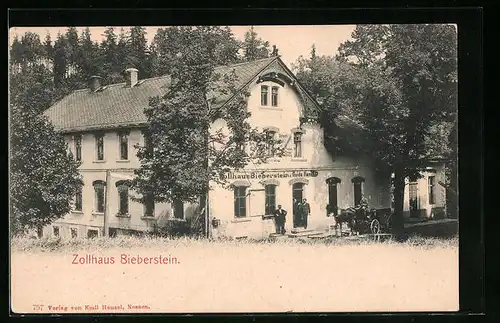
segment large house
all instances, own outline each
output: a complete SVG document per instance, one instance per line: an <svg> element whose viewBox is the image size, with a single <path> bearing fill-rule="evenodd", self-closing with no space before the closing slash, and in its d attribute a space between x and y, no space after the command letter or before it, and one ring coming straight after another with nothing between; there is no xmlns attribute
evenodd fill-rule
<svg viewBox="0 0 500 323"><path fill-rule="evenodd" d="M325 148L323 142L323 131L316 118L317 104L278 56L216 68L220 72L234 71L237 78L237 87L250 93L248 100L251 124L281 139L287 152L286 157L272 158L265 164L256 165L252 163L244 169L234 170L227 175L230 190L212 182L208 200L211 235L216 236L245 237L266 237L275 230L271 216L279 203L288 212L285 230L290 231L296 224L293 215L293 200L306 198L311 208L308 230L327 228L333 222L327 213L327 205L332 209L341 209L355 205L364 194L371 208L386 209L391 208L390 175L375 171L368 158L332 157ZM81 161L80 171L85 185L75 198L73 211L44 229L44 234L66 237L93 237L103 235L105 207L110 235L154 231L166 218L181 221L196 211L198 205L190 205L177 201L171 204L156 204L151 200L141 204L129 198L135 193L128 190L127 181L139 165L134 146L143 141L142 131L147 121L143 111L151 97L163 94L171 82L168 76L140 80L137 69L127 69L127 82L102 86L98 77L93 77L88 88L75 91L52 106L46 112L56 129L63 134L76 159ZM442 165L429 170L419 184L408 183L406 209L422 209L418 215L430 218L434 207L444 207L444 190L438 183L444 174ZM212 131L226 128L223 120L218 120L212 124ZM224 105L232 98L228 96L219 101Z"/></svg>

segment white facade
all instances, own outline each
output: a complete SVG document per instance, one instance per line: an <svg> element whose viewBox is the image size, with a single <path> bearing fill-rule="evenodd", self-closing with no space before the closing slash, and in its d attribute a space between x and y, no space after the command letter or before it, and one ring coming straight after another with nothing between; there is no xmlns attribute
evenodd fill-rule
<svg viewBox="0 0 500 323"><path fill-rule="evenodd" d="M267 163L258 165L251 163L244 169L232 171L226 178L231 187L223 187L215 183L210 183L209 201L210 232L213 237L227 236L233 237L265 238L275 231L272 215L275 206L280 205L288 212L285 228L289 233L294 227L293 198L306 198L311 208L307 230L323 230L333 223L333 218L327 216L327 206L333 207L338 211L353 206L362 194L367 199L369 207L384 211L391 208L390 175L375 171L368 158L333 157L324 148L324 131L317 122L301 122L306 115L306 104L315 104L300 87L286 67L278 60L274 60L248 82L248 108L251 115L248 121L252 127L275 132L275 136L281 140L287 152L285 157L269 159ZM106 213L111 235L154 231L169 219L176 218L184 219L193 215L199 207L195 205L180 205L183 215L169 204L155 203L153 213L147 214L145 205L128 198L126 212L120 209L123 205L122 185L116 183L133 177L134 170L140 166L134 146L143 142L143 137L139 127L124 127L116 130L89 131L64 134L68 145L75 156L81 156L82 163L79 169L84 181L80 199L76 198L73 211L44 229L44 236L79 237L102 236L104 225L103 199L107 194L108 200ZM412 185L412 192L405 190L405 212L410 209L410 195L417 191L419 216L432 217L445 206L444 188L437 183L444 180L444 166L439 166L424 173L424 178L418 180L418 185ZM227 131L224 121L218 120L212 124L211 131ZM429 176L435 176L433 190L434 201L429 201ZM127 156L123 159L123 129L127 134ZM101 149L98 139L99 134L103 136ZM130 189L127 194L136 196ZM102 160L97 157L102 151ZM264 101L262 93L267 93ZM98 188L104 183L103 190Z"/></svg>
<svg viewBox="0 0 500 323"><path fill-rule="evenodd" d="M54 236L54 227L59 227L59 236L66 238L71 237L75 230L78 237L87 237L90 230L97 230L97 235L102 237L104 225L104 212L100 212L94 184L99 181L106 183L106 172L109 171L108 183L104 189L104 196L106 196L106 187L110 190L108 194L109 200L107 204L108 208L107 215L111 234L115 229L117 234L146 231L150 232L154 230L156 225L161 225L164 220L174 217L171 204L161 203L155 203L154 212L151 217L146 214L144 205L129 198L128 203L128 213L119 215L120 200L119 195L119 189L116 185L117 182L132 178L134 170L139 167L139 162L134 145L143 143L143 137L140 129L129 129L128 134L128 159L122 159L120 153L119 136L120 132L116 130L103 132L103 160L98 160L97 155L96 132L89 132L65 135L65 139L71 152L76 158L76 136L81 136L81 164L79 170L83 178L84 185L82 189L81 202L81 210L77 207L76 203L73 203L73 211L44 229L44 236ZM188 214L193 206L185 205L184 209ZM134 196L134 192L129 191L130 196Z"/></svg>
<svg viewBox="0 0 500 323"><path fill-rule="evenodd" d="M446 217L446 189L439 183L445 183L445 165L441 163L427 168L427 170L421 173L422 177L414 181L407 179L405 180L404 203L404 218L426 218L430 219Z"/></svg>
<svg viewBox="0 0 500 323"><path fill-rule="evenodd" d="M220 224L213 231L215 236L224 236L258 238L264 238L276 230L272 218L267 219L266 204L266 185L274 185L270 195L274 195L275 205L280 204L288 212L285 228L289 233L293 227L293 190L302 186L302 197L306 198L312 210L308 221L308 229L317 230L325 229L334 219L327 217L327 204L329 204L329 186L326 179L336 178L336 192L337 208L344 209L354 205L354 178L362 179L361 188L371 207L379 209L390 209L390 176L374 173L368 162L345 157L332 159L323 144L323 129L316 123L304 123L300 129L300 119L303 115L304 107L300 96L293 86L287 83L283 85L270 81L258 83L256 78L250 85L248 107L251 113L249 121L252 127L257 127L262 130L267 129L275 131L284 144L289 156L278 159L271 159L265 164L256 165L251 163L243 170L238 170L228 176L228 182L234 186L228 189L214 184L210 193L210 219L216 218ZM262 86L267 86L269 94L273 86L278 88L278 106L272 106L271 94L266 105L262 105L261 98ZM239 198L238 207L243 203L246 215L236 214L235 207L236 187L245 187L246 196L244 204ZM295 156L294 134L301 131L301 156ZM224 122L219 120L212 126L212 131L225 130ZM283 73L278 66L271 66L261 74L273 72ZM269 197L268 202L274 198Z"/></svg>

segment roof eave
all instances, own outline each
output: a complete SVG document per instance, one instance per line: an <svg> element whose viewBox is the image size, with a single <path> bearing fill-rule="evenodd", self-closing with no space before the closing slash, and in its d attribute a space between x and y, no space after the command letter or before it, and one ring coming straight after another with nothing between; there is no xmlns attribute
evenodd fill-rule
<svg viewBox="0 0 500 323"><path fill-rule="evenodd" d="M121 129L134 128L143 128L147 126L147 122L134 122L136 123L113 124L103 125L87 126L75 127L71 127L56 129L55 130L60 133L64 134L71 133L84 132L101 131Z"/></svg>

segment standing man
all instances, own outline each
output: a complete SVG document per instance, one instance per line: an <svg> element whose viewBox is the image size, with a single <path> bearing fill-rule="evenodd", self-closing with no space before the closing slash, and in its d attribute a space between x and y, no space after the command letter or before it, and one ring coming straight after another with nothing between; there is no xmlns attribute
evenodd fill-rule
<svg viewBox="0 0 500 323"><path fill-rule="evenodd" d="M304 198L302 201L302 212L304 229L307 229L308 219L309 214L310 216L310 206L306 199Z"/></svg>
<svg viewBox="0 0 500 323"><path fill-rule="evenodd" d="M287 211L283 209L281 205L278 205L278 207L275 213L276 233L279 234L285 234L285 230L284 225L285 227L286 217Z"/></svg>
<svg viewBox="0 0 500 323"><path fill-rule="evenodd" d="M299 227L300 219L299 211L298 207L298 203L297 199L294 198L293 201L293 228L296 228L298 225Z"/></svg>

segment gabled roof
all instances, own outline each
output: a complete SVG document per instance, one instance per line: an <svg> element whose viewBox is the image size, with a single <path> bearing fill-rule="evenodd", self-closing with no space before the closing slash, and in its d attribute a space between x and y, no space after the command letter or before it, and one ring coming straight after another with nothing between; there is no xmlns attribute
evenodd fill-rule
<svg viewBox="0 0 500 323"><path fill-rule="evenodd" d="M146 125L147 119L143 112L148 105L151 97L163 95L171 80L169 76L163 76L141 80L139 84L131 88L124 83L106 85L102 91L92 92L88 89L76 90L59 101L45 111L45 115L50 119L56 130L63 132L72 132L138 126ZM263 59L225 66L216 67L216 72L227 73L233 70L237 78L235 86L241 90L254 79L267 67L274 62L277 61L284 65L277 56ZM232 98L230 94L217 99L218 105L222 105Z"/></svg>

